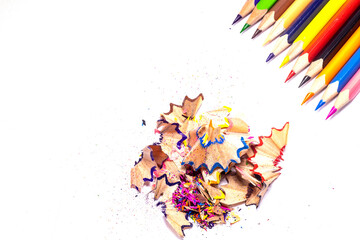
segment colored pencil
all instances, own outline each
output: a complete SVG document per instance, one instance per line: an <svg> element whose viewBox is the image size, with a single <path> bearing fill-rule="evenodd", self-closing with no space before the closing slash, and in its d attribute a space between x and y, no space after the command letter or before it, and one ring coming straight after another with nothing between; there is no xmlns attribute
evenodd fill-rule
<svg viewBox="0 0 360 240"><path fill-rule="evenodd" d="M289 50L280 67L285 65L299 55L311 42L321 30L338 11L347 0L330 0L318 14L314 18L295 40Z"/></svg>
<svg viewBox="0 0 360 240"><path fill-rule="evenodd" d="M360 67L360 48L359 48L348 61L338 73L332 80L329 84L324 92L324 93L315 110L319 109L321 107L334 98L343 88L349 81L353 75L357 72Z"/></svg>
<svg viewBox="0 0 360 240"><path fill-rule="evenodd" d="M360 91L360 68L349 81L341 91L338 96L333 107L331 109L326 119L327 119L332 116L332 115L351 101L357 96Z"/></svg>
<svg viewBox="0 0 360 240"><path fill-rule="evenodd" d="M273 50L269 55L266 61L267 62L279 54L293 43L294 41L304 29L313 18L315 17L328 1L329 0L314 0L303 12L290 26L287 30L283 32L281 36L277 41Z"/></svg>
<svg viewBox="0 0 360 240"><path fill-rule="evenodd" d="M295 20L306 8L310 4L312 0L295 0L293 3L282 15L275 23L269 34L266 38L263 44L264 45L266 45L277 37L289 27Z"/></svg>
<svg viewBox="0 0 360 240"><path fill-rule="evenodd" d="M247 21L243 27L240 33L244 32L247 29L251 26L258 22L268 11L277 1L278 0L260 0L256 6L253 11L250 15Z"/></svg>
<svg viewBox="0 0 360 240"><path fill-rule="evenodd" d="M318 55L312 62L309 67L304 77L299 86L300 87L313 78L326 66L339 50L344 44L352 35L360 25L360 7L348 21L336 34L330 41L321 51Z"/></svg>
<svg viewBox="0 0 360 240"><path fill-rule="evenodd" d="M260 0L247 0L238 14L232 24L233 25L252 12L256 5Z"/></svg>
<svg viewBox="0 0 360 240"><path fill-rule="evenodd" d="M360 4L360 0L348 0L337 12L330 20L320 31L307 47L305 48L303 52L297 60L292 69L285 82L292 78L295 75L301 71L309 65L326 45L336 33L345 23L351 16Z"/></svg>
<svg viewBox="0 0 360 240"><path fill-rule="evenodd" d="M269 12L265 15L263 19L260 23L257 29L254 33L252 37L253 38L254 38L274 24L285 11L294 1L295 0L278 0L271 8Z"/></svg>
<svg viewBox="0 0 360 240"><path fill-rule="evenodd" d="M333 78L345 64L360 46L360 26L337 53L334 57L328 64L320 73L313 83L309 91L303 100L302 105L310 99L317 94L328 85Z"/></svg>

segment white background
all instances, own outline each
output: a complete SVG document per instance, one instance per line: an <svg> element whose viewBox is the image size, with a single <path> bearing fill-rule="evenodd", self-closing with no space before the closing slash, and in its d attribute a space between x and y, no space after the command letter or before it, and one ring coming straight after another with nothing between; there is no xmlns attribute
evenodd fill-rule
<svg viewBox="0 0 360 240"><path fill-rule="evenodd" d="M266 238L291 239L321 237L334 238L357 233L359 212L358 179L359 160L358 147L359 98L332 119L324 120L331 107L332 102L319 112L313 112L319 97L304 106L300 105L310 85L297 89L304 72L287 83L283 83L293 64L279 70L284 53L267 65L264 61L274 45L262 47L262 43L268 32L251 41L255 26L242 35L238 34L245 21L229 29L244 0L215 1L195 0L112 1L108 0L1 0L0 11L0 239L178 239L168 226L159 209L155 207L150 195L140 194L130 187L130 170L143 147L156 141L154 134L155 123L160 113L169 111L169 102L180 104L186 95L192 98L203 92L205 98L201 111L211 110L225 105L233 109L232 114L244 117L254 134L269 135L271 127L281 128L285 122L290 121L288 144L284 157L282 174L272 186L258 209L242 207L240 223L230 226L221 226L205 232L197 227L185 231L186 239L262 239ZM148 124L142 127L142 118Z"/></svg>

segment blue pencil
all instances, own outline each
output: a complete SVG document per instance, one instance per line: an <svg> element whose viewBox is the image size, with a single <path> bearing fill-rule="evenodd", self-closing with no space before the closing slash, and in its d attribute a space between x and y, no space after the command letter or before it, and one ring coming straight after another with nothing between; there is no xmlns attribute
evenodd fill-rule
<svg viewBox="0 0 360 240"><path fill-rule="evenodd" d="M314 0L303 12L289 27L286 31L284 31L277 41L274 49L269 55L265 62L269 61L279 54L291 45L297 37L311 21L326 4L329 0Z"/></svg>
<svg viewBox="0 0 360 240"><path fill-rule="evenodd" d="M332 80L327 87L324 93L315 110L319 109L321 107L335 97L340 92L355 73L359 70L360 66L360 47L352 56L348 61Z"/></svg>

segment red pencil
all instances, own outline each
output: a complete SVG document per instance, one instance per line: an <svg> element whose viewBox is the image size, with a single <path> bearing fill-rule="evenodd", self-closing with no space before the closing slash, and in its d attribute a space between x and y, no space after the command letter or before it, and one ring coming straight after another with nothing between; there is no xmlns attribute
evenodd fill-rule
<svg viewBox="0 0 360 240"><path fill-rule="evenodd" d="M360 5L360 0L348 0L331 19L319 33L312 41L304 50L304 51L297 60L286 80L287 81L293 77L293 76L301 71L311 63L331 39L337 32L346 22Z"/></svg>

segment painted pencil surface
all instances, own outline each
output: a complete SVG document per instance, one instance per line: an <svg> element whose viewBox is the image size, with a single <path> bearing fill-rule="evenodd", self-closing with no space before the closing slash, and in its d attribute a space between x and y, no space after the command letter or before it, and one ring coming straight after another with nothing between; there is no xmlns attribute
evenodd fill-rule
<svg viewBox="0 0 360 240"><path fill-rule="evenodd" d="M262 18L268 11L277 1L278 0L260 0L256 6L253 11L250 15L247 21L243 27L241 31L241 33L243 32L251 26L258 22L258 21L262 19Z"/></svg>
<svg viewBox="0 0 360 240"><path fill-rule="evenodd" d="M317 107L316 106L316 110L318 109L334 98L344 87L355 73L357 72L360 67L360 48L359 48L348 61L338 73L332 80L327 87Z"/></svg>
<svg viewBox="0 0 360 240"><path fill-rule="evenodd" d="M321 51L315 59L311 63L304 77L299 86L300 87L313 78L319 73L323 70L323 69L330 61L345 43L352 35L360 25L360 7L352 16L348 21L336 34L330 41Z"/></svg>
<svg viewBox="0 0 360 240"><path fill-rule="evenodd" d="M302 103L303 104L316 95L326 87L334 77L350 58L360 46L360 26L337 53L334 57L328 64L320 73L313 83L309 91L305 97Z"/></svg>
<svg viewBox="0 0 360 240"><path fill-rule="evenodd" d="M275 23L268 36L267 36L263 45L266 45L277 37L289 27L296 19L306 8L312 1L313 0L295 0L292 4L280 17Z"/></svg>
<svg viewBox="0 0 360 240"><path fill-rule="evenodd" d="M267 59L267 63L269 61L283 51L290 46L299 35L304 29L313 19L325 5L328 1L329 0L314 0L303 12L289 27L286 31L283 32L281 36L277 41L273 50L270 54Z"/></svg>
<svg viewBox="0 0 360 240"><path fill-rule="evenodd" d="M232 24L234 24L233 25L252 12L256 5L260 0L247 0L238 14L234 20Z"/></svg>
<svg viewBox="0 0 360 240"><path fill-rule="evenodd" d="M295 75L301 71L310 64L331 39L337 32L346 22L351 16L360 4L360 0L348 0L337 12L330 20L320 31L316 36L304 50L303 52L297 60L292 69L289 75L286 80L287 81Z"/></svg>
<svg viewBox="0 0 360 240"><path fill-rule="evenodd" d="M321 30L337 12L347 0L330 0L308 25L295 40L289 50L282 64L283 65L287 64L288 62L292 60L296 57L305 49Z"/></svg>
<svg viewBox="0 0 360 240"><path fill-rule="evenodd" d="M336 100L334 105L331 109L326 119L330 117L336 112L350 102L357 96L360 91L360 68L344 87L339 94Z"/></svg>
<svg viewBox="0 0 360 240"><path fill-rule="evenodd" d="M263 19L260 23L252 38L254 38L260 34L262 32L266 30L276 22L288 8L294 1L295 0L278 0L271 8L267 14L265 15Z"/></svg>

